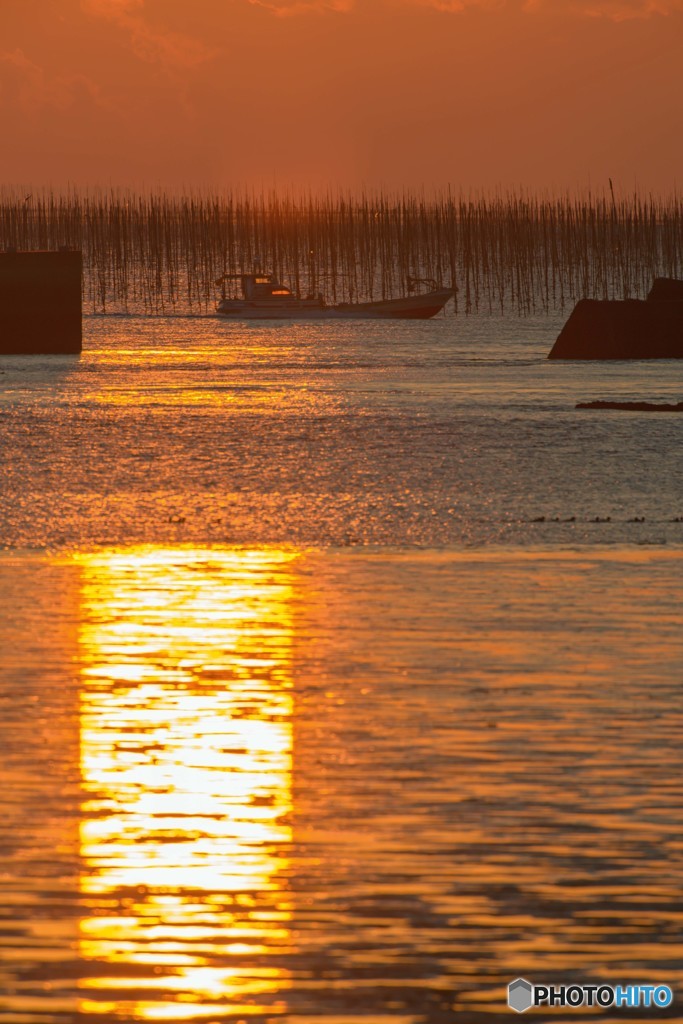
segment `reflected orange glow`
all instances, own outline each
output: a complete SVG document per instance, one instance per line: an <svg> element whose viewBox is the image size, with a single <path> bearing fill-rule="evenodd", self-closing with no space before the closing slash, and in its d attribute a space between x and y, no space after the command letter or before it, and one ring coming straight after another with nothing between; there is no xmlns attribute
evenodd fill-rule
<svg viewBox="0 0 683 1024"><path fill-rule="evenodd" d="M282 971L266 959L288 943L290 911L286 891L292 793L291 582L287 568L296 555L282 551L142 549L83 557L82 612L81 774L85 796L80 833L83 868L80 890L91 913L80 922L80 954L91 964L80 984L87 993L81 1012L153 1020L210 1016L229 1011L252 1012L265 996L270 1007L287 983Z"/></svg>

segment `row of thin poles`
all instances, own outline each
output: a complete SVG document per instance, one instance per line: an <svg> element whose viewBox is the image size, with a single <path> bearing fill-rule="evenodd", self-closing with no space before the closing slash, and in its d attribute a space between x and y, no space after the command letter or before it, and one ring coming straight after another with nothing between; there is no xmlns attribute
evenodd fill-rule
<svg viewBox="0 0 683 1024"><path fill-rule="evenodd" d="M0 248L33 249L79 248L84 252L84 294L94 310L129 309L156 313L206 311L214 307L217 279L227 273L272 272L279 280L301 294L322 292L329 302L372 300L406 294L410 277L456 288L456 311L515 310L521 313L561 308L581 297L624 298L644 296L655 276L680 277L683 264L683 204L678 197L630 196L541 197L511 194L464 198L446 192L428 197L405 193L330 194L322 196L263 193L182 194L82 191L29 193L0 189Z"/></svg>

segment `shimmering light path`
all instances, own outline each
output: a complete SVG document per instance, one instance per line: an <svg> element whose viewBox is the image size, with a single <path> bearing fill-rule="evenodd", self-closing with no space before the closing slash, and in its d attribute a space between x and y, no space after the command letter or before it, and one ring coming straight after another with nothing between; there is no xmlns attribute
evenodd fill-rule
<svg viewBox="0 0 683 1024"><path fill-rule="evenodd" d="M291 588L286 570L295 556L276 552L202 552L161 550L102 555L83 559L82 610L81 774L86 795L80 828L82 865L81 888L91 915L81 921L80 954L87 963L101 965L102 976L90 976L82 984L89 994L80 1011L155 1020L222 1015L227 1002L237 1014L257 996L276 1004L287 986L283 971L274 966L259 966L258 959L289 943L290 900L282 885L291 846L292 770ZM258 961L244 966L245 957Z"/></svg>
<svg viewBox="0 0 683 1024"><path fill-rule="evenodd" d="M200 1021L385 1022L508 1021L504 985L517 975L550 980L666 980L679 991L683 976L681 877L683 872L681 710L683 613L678 597L683 555L660 551L357 553L235 548L137 547L70 556L6 554L0 561L0 749L0 836L0 1019L12 1024L88 1024L105 1021Z"/></svg>

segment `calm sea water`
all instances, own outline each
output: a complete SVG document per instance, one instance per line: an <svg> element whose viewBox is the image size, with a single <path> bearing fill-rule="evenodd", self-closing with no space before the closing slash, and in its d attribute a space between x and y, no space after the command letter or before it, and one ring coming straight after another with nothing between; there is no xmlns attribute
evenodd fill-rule
<svg viewBox="0 0 683 1024"><path fill-rule="evenodd" d="M575 411L577 401L599 398L681 399L681 364L657 361L622 364L560 364L545 360L561 321L447 318L421 323L381 322L243 326L207 319L92 318L86 321L86 351L82 357L2 359L0 408L0 544L23 547L146 542L274 543L396 546L683 543L683 498L680 477L680 416Z"/></svg>
<svg viewBox="0 0 683 1024"><path fill-rule="evenodd" d="M415 323L239 326L211 319L86 318L86 350L81 358L4 358L0 363L0 998L0 1019L14 1024L88 1024L106 1021L276 1021L304 1024L404 1024L509 1021L505 991L510 980L669 983L679 1000L668 1011L636 1011L640 1019L683 1019L681 690L683 682L681 419L674 415L575 411L576 402L596 397L680 401L681 366L674 363L561 365L545 359L562 319L476 318ZM625 1014L591 1011L583 1020L617 1021ZM571 1019L577 1013L553 1009L546 1019Z"/></svg>

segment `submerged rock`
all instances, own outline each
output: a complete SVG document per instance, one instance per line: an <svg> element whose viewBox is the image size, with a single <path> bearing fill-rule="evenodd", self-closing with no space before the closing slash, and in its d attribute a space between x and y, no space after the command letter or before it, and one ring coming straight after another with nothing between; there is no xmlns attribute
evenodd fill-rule
<svg viewBox="0 0 683 1024"><path fill-rule="evenodd" d="M683 402L673 403L653 403L641 401L618 401L598 400L589 402L579 403L574 407L577 409L600 409L634 411L659 412L683 412Z"/></svg>
<svg viewBox="0 0 683 1024"><path fill-rule="evenodd" d="M614 360L621 359L683 359L683 281L656 278L646 300L626 300L620 301L583 299L579 301L557 339L548 357L554 359Z"/></svg>

